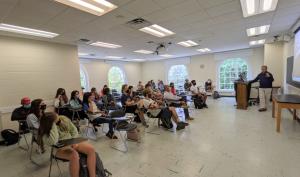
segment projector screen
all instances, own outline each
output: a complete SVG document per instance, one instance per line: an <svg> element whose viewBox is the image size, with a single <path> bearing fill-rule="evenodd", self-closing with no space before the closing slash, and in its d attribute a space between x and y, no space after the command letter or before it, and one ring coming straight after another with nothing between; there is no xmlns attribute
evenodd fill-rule
<svg viewBox="0 0 300 177"><path fill-rule="evenodd" d="M300 28L297 28L299 29L295 32L295 36L294 53L294 59L293 76L293 80L299 82L300 82Z"/></svg>

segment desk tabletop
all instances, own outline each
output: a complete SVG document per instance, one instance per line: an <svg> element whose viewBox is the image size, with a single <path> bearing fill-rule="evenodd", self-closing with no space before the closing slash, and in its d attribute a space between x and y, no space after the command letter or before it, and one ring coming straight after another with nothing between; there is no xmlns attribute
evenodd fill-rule
<svg viewBox="0 0 300 177"><path fill-rule="evenodd" d="M282 94L280 95L274 95L273 98L275 98L277 102L282 103L289 103L296 104L300 104L300 95L292 94Z"/></svg>
<svg viewBox="0 0 300 177"><path fill-rule="evenodd" d="M66 146L77 144L88 140L85 138L77 137L79 138L74 138L62 140L59 141L57 145L54 145L54 147L59 148Z"/></svg>

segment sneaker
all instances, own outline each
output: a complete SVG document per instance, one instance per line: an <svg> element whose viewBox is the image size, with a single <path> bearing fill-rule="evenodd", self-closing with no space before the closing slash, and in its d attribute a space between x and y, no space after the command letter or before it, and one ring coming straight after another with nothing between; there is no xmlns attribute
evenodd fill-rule
<svg viewBox="0 0 300 177"><path fill-rule="evenodd" d="M189 124L190 123L182 122L177 123L179 124L183 124L184 126L188 126Z"/></svg>
<svg viewBox="0 0 300 177"><path fill-rule="evenodd" d="M262 112L264 112L268 109L264 108L261 108L257 111Z"/></svg>
<svg viewBox="0 0 300 177"><path fill-rule="evenodd" d="M188 117L187 120L194 120L194 118L190 117Z"/></svg>

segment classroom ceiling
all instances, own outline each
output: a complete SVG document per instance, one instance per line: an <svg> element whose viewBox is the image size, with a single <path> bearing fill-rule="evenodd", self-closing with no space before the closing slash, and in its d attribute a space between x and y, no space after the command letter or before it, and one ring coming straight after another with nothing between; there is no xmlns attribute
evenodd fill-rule
<svg viewBox="0 0 300 177"><path fill-rule="evenodd" d="M72 8L52 0L0 0L0 23L4 23L48 31L61 34L53 39L46 39L21 35L17 35L6 32L0 32L0 35L11 35L69 44L74 44L78 45L80 53L94 54L94 56L87 56L84 58L92 58L103 59L107 56L118 56L125 57L121 60L143 59L150 60L166 59L165 58L154 54L146 55L133 52L141 49L154 51L158 43L164 43L173 42L160 54L170 54L176 57L190 56L202 54L195 49L208 48L214 52L218 52L245 48L249 48L249 41L263 38L272 40L274 35L278 35L285 34L297 20L300 16L300 0L279 0L276 11L270 12L246 18L243 17L240 0L108 0L112 3L118 6L118 8L100 17ZM177 34L168 37L160 38L145 33L126 25L127 22L140 17L154 24L157 24L170 30ZM258 37L248 37L245 29L268 24L271 25L269 33ZM92 42L98 41L122 45L123 47L115 49L104 48L87 45L85 42L77 42L82 38L91 40ZM199 46L187 48L179 45L176 43L187 40L191 40L197 42ZM147 43L152 40L155 43Z"/></svg>

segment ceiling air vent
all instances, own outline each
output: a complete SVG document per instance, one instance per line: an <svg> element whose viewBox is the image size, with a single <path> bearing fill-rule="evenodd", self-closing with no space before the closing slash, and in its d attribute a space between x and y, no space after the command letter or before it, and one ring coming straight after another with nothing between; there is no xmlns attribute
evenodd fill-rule
<svg viewBox="0 0 300 177"><path fill-rule="evenodd" d="M140 29L145 27L148 26L152 25L150 22L142 18L137 18L135 19L134 19L130 21L127 22L126 25L127 26L134 29Z"/></svg>

